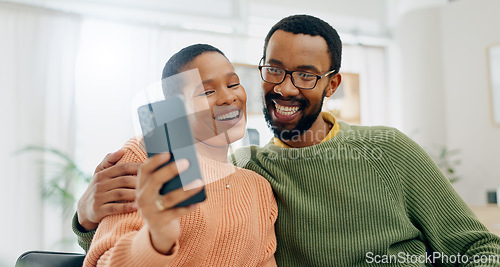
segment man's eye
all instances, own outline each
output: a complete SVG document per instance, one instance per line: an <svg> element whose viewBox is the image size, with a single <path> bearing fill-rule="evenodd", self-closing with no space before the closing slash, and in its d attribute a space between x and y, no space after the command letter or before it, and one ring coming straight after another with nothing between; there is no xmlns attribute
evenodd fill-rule
<svg viewBox="0 0 500 267"><path fill-rule="evenodd" d="M238 83L236 84L232 84L227 87L229 88L236 88L241 84Z"/></svg>
<svg viewBox="0 0 500 267"><path fill-rule="evenodd" d="M311 80L315 78L315 75L311 74L312 73L302 72L298 72L297 75L300 79L307 80Z"/></svg>
<svg viewBox="0 0 500 267"><path fill-rule="evenodd" d="M278 68L275 68L269 67L268 70L269 73L273 75L280 75L282 72L282 70Z"/></svg>

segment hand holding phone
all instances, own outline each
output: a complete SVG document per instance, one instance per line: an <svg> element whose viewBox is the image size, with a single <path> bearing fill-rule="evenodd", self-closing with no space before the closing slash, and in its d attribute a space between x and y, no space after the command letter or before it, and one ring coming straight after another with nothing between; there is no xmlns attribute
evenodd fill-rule
<svg viewBox="0 0 500 267"><path fill-rule="evenodd" d="M164 100L141 106L138 110L139 119L148 156L151 157L159 153L169 152L171 156L169 161L160 168L177 159L187 159L189 162L189 167L185 172L181 173L163 185L159 193L163 195L169 192L187 185L198 179L202 179L197 157L197 153L195 148L190 126L183 100L181 96L171 96ZM182 207L204 201L206 197L204 189L197 194L190 198L176 205L176 207Z"/></svg>
<svg viewBox="0 0 500 267"><path fill-rule="evenodd" d="M142 164L139 170L136 198L138 208L146 225L148 226L153 247L160 253L168 255L174 245L175 241L179 239L181 233L180 220L181 217L193 211L197 208L196 204L185 207L176 207L177 204L189 199L201 191L204 187L200 187L201 180L196 180L192 186L192 190L186 190L179 188L164 195L158 195L158 188L164 183L169 181L179 174L183 173L189 168L189 164L186 159L182 159L166 164L171 158L170 153L162 153L151 157ZM198 186L193 185L198 182Z"/></svg>

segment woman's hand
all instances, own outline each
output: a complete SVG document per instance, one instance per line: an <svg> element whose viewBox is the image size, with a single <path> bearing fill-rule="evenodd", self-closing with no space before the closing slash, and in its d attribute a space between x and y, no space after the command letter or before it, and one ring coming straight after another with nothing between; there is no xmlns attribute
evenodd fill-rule
<svg viewBox="0 0 500 267"><path fill-rule="evenodd" d="M186 186L193 189L184 191L182 187L161 196L159 192L163 184L189 168L189 161L185 159L178 160L160 168L159 167L167 162L170 158L170 154L164 153L153 156L149 159L139 168L138 175L138 183L136 193L136 199L139 210L145 222L149 228L152 245L159 253L165 254L169 254L175 242L179 238L180 232L180 227L179 218L184 215L189 213L197 207L197 204L191 205L187 207L174 207L178 204L186 200L195 195L202 190L203 182L199 179Z"/></svg>

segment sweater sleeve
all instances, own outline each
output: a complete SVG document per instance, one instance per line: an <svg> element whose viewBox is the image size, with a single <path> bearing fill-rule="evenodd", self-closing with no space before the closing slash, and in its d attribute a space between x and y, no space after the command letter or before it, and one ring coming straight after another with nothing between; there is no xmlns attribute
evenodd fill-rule
<svg viewBox="0 0 500 267"><path fill-rule="evenodd" d="M405 200L408 214L414 225L424 233L426 241L435 253L441 253L449 256L454 255L466 255L471 262L482 257L495 256L500 256L500 238L487 230L479 221L467 204L463 201L439 168L421 147L402 133L398 132L395 139L397 157L393 154L393 160L403 182ZM490 266L500 266L500 262L490 262ZM477 266L473 264L467 266Z"/></svg>
<svg viewBox="0 0 500 267"><path fill-rule="evenodd" d="M257 174L263 182L264 192L265 196L262 198L268 200L264 203L267 205L266 210L267 215L263 224L266 228L264 230L264 237L263 242L264 244L262 254L263 252L262 262L260 266L276 266L276 263L274 255L276 251L277 243L275 231L275 223L278 215L278 211L277 204L272 190L267 180L263 177Z"/></svg>
<svg viewBox="0 0 500 267"><path fill-rule="evenodd" d="M178 240L174 245L171 255L164 255L157 252L152 245L148 227L145 225L139 212L137 211L130 213L113 215L105 217L99 224L84 262L84 266L164 266L173 260L177 255L179 247ZM129 162L143 162L145 158L145 154L137 139L133 139L125 145L125 154L118 163Z"/></svg>
<svg viewBox="0 0 500 267"><path fill-rule="evenodd" d="M75 213L72 220L72 229L76 236L77 236L77 240L80 247L87 253L89 249L91 243L96 230L87 231L79 224L78 220L78 216L76 212Z"/></svg>
<svg viewBox="0 0 500 267"><path fill-rule="evenodd" d="M74 233L77 237L77 241L80 247L87 253L91 244L91 243L96 231L96 229L89 231L87 231L79 224L77 212L75 212L72 221L72 229ZM138 162L141 160L137 156L133 156L137 153L140 153L141 148L140 145L140 139L137 137L128 141L125 145L126 146L128 154L126 158L124 154L123 159L119 161L119 163L128 162Z"/></svg>
<svg viewBox="0 0 500 267"><path fill-rule="evenodd" d="M264 246L262 260L259 266L276 266L277 264L274 255L276 251L277 243L275 229L275 224L278 214L278 209L276 199L271 186L267 180L267 179L260 175L260 173L268 173L254 162L257 146L250 146L238 149L235 154L230 156L229 158L232 164L250 171L266 182L263 190L265 195L262 199L267 199L266 205L268 217L268 221L264 222L265 227Z"/></svg>
<svg viewBox="0 0 500 267"><path fill-rule="evenodd" d="M157 252L152 245L148 227L144 225L141 216L137 211L133 213L117 215L105 217L99 225L91 247L85 259L84 266L165 266L177 256L179 247L178 242L175 242L171 255L164 255Z"/></svg>

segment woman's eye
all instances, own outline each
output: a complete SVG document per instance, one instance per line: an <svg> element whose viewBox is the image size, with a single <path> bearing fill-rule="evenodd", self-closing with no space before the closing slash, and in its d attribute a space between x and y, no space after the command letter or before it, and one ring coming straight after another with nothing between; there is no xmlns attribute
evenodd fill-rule
<svg viewBox="0 0 500 267"><path fill-rule="evenodd" d="M216 92L212 90L208 90L206 91L205 91L199 94L198 96L208 96L213 94L214 93Z"/></svg>
<svg viewBox="0 0 500 267"><path fill-rule="evenodd" d="M235 83L237 84L232 84L227 87L229 88L235 88L239 86L241 84L239 83Z"/></svg>

